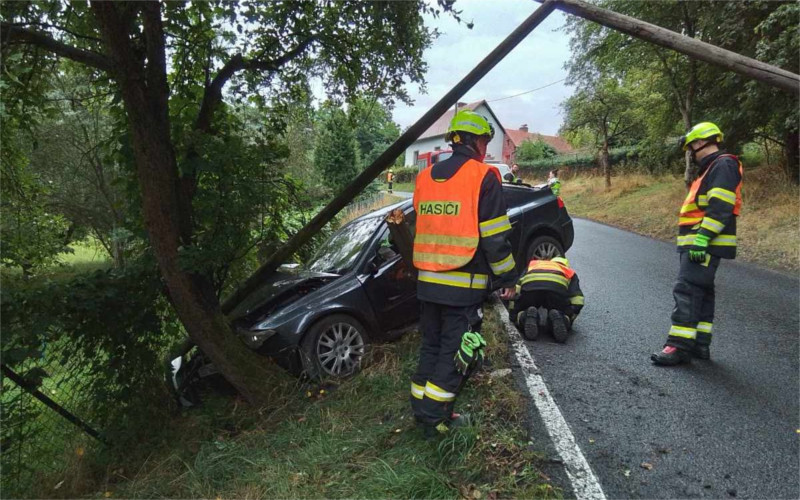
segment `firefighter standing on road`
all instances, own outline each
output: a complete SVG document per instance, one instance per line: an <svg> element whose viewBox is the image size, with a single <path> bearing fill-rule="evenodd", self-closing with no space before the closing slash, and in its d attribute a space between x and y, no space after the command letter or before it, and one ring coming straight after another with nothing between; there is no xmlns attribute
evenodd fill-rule
<svg viewBox="0 0 800 500"><path fill-rule="evenodd" d="M681 140L682 149L690 151L694 162L699 166L700 176L693 183L680 211L679 222L678 250L680 254L680 267L678 279L673 291L675 305L672 315L672 324L664 349L650 357L656 365L672 366L688 361L692 356L702 359L710 359L710 346L713 326L715 298L714 285L715 274L721 258L734 259L736 252L736 218L741 210L742 165L736 156L720 152L718 144L723 140L723 134L715 124L708 122L696 124Z"/></svg>
<svg viewBox="0 0 800 500"><path fill-rule="evenodd" d="M494 131L486 118L468 109L455 113L445 138L452 144L453 156L424 170L417 177L414 195L414 207L417 215L413 254L414 265L419 270L417 292L421 305L420 327L422 339L418 366L411 383L411 405L415 416L428 437L447 430L449 426L463 424L465 419L453 413L455 399L463 384L482 357L482 347L486 345L479 333L482 317L481 304L494 288L513 287L516 280L515 263L508 237L511 232L498 169L482 162ZM514 288L504 288L502 297L513 297Z"/></svg>

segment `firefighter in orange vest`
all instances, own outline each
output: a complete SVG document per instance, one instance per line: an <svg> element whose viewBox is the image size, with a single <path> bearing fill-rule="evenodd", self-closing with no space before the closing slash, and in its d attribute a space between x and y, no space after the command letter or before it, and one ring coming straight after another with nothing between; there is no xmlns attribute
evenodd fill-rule
<svg viewBox="0 0 800 500"><path fill-rule="evenodd" d="M573 324L584 305L584 297L579 285L579 278L565 257L556 257L550 260L530 260L527 271L517 284L515 300L509 304L510 316L527 340L535 340L542 329L549 327L555 340L560 343L565 342Z"/></svg>
<svg viewBox="0 0 800 500"><path fill-rule="evenodd" d="M423 170L417 177L413 199L417 218L412 260L418 271L417 296L421 303L420 329L422 336L418 366L411 383L411 406L418 423L422 425L427 438L446 431L450 426L465 424L466 418L453 413L454 402L464 382L480 362L485 342L479 333L482 319L482 303L492 290L503 287L503 298L512 298L517 275L509 237L512 228L507 215L499 170L483 162L488 144L494 135L494 129L484 117L470 110L462 110L455 114L446 133L446 140L452 144L453 156Z"/></svg>
<svg viewBox="0 0 800 500"><path fill-rule="evenodd" d="M393 170L390 169L387 173L387 177L388 191L389 194L392 194L393 185L395 173L394 175Z"/></svg>
<svg viewBox="0 0 800 500"><path fill-rule="evenodd" d="M710 345L712 337L715 301L714 278L721 259L734 259L736 254L736 219L741 210L742 165L736 156L723 152L718 148L724 136L715 124L708 122L696 124L681 140L682 149L691 151L692 160L699 166L700 176L694 181L680 210L679 220L678 251L680 255L680 266L678 278L673 291L675 305L672 315L672 323L665 346L662 351L652 354L651 359L655 365L669 366L676 365L689 361L693 357L706 360L710 358Z"/></svg>

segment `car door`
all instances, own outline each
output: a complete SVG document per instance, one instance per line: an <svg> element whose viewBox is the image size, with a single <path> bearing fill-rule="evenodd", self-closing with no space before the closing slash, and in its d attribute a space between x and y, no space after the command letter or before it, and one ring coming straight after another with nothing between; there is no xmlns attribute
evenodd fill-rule
<svg viewBox="0 0 800 500"><path fill-rule="evenodd" d="M411 265L403 260L397 249L390 240L388 229L384 223L377 243L373 248L367 260L365 269L361 276L362 286L368 297L375 313L380 329L384 332L400 328L418 320L419 314L419 305L416 299L416 282L411 272Z"/></svg>

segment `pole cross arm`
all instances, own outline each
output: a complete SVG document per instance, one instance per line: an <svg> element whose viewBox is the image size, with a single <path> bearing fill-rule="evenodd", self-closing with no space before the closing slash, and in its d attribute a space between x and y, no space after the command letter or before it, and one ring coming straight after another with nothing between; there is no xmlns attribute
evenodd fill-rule
<svg viewBox="0 0 800 500"><path fill-rule="evenodd" d="M775 66L672 31L644 21L608 10L579 0L553 0L557 9L663 47L671 49L691 57L732 71L775 87L795 95L800 91L800 76Z"/></svg>

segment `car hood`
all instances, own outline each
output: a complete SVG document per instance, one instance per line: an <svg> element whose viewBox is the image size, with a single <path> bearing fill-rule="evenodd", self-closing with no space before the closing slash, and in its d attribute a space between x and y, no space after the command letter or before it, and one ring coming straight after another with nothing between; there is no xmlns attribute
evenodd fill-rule
<svg viewBox="0 0 800 500"><path fill-rule="evenodd" d="M229 319L235 324L244 323L251 323L261 317L266 316L276 309L290 303L297 301L309 293L341 277L337 274L322 273L300 270L295 272L285 272L279 271L274 274L259 288L244 299L229 315Z"/></svg>

